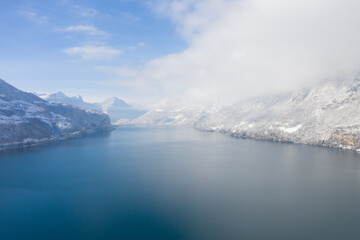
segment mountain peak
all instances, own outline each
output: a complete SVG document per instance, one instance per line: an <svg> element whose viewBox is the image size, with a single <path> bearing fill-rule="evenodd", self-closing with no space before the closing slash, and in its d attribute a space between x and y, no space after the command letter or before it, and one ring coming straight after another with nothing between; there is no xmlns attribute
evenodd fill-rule
<svg viewBox="0 0 360 240"><path fill-rule="evenodd" d="M110 106L111 105L118 107L130 107L130 105L128 104L123 100L116 97L112 97L102 102L101 105L106 106L106 108Z"/></svg>
<svg viewBox="0 0 360 240"><path fill-rule="evenodd" d="M49 95L45 97L46 100L54 102L60 102L72 105L82 104L84 103L82 97L79 95L71 97L68 96L63 93L63 92L60 91Z"/></svg>
<svg viewBox="0 0 360 240"><path fill-rule="evenodd" d="M77 95L72 98L74 98L80 100L78 101L83 101L83 99L81 95Z"/></svg>
<svg viewBox="0 0 360 240"><path fill-rule="evenodd" d="M62 98L67 96L63 93L64 92L59 91L55 93L49 95L49 98Z"/></svg>

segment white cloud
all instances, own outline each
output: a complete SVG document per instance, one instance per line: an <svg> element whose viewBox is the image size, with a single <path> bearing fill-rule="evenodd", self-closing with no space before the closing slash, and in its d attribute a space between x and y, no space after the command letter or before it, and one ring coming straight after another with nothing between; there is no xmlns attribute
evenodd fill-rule
<svg viewBox="0 0 360 240"><path fill-rule="evenodd" d="M93 18L100 14L99 13L96 9L87 7L85 7L81 5L74 4L72 0L61 0L60 2L64 5L68 7L68 11L74 14L78 17L85 18Z"/></svg>
<svg viewBox="0 0 360 240"><path fill-rule="evenodd" d="M149 3L156 13L163 15L170 18L177 25L177 29L182 35L184 37L189 40L197 34L203 31L220 18L222 17L225 12L229 8L231 3L236 1L222 0L179 0L181 1L173 0L170 1L166 0L156 0Z"/></svg>
<svg viewBox="0 0 360 240"><path fill-rule="evenodd" d="M274 1L264 0L174 0L170 1L158 0L151 4L157 13L169 17L176 25L178 30L187 40L189 45L187 49L179 53L169 55L148 61L142 69L138 70L136 76L132 76L133 81L141 81L145 84L158 86L169 96L189 96L193 93L195 99L200 97L227 103L252 96L290 90L311 85L328 78L343 76L354 76L360 70L360 16L357 11L360 7L360 1L354 0L335 0L331 1L323 0L278 0ZM121 77L121 81L130 81Z"/></svg>
<svg viewBox="0 0 360 240"><path fill-rule="evenodd" d="M40 15L33 11L23 10L24 11L19 11L19 14L31 21L37 23L35 24L43 25L48 23L48 18L45 16Z"/></svg>
<svg viewBox="0 0 360 240"><path fill-rule="evenodd" d="M78 15L82 17L96 17L94 16L98 15L98 11L92 8L88 8L81 6L77 5L73 5L72 7L72 11Z"/></svg>
<svg viewBox="0 0 360 240"><path fill-rule="evenodd" d="M105 46L83 46L79 47L74 47L63 50L66 54L73 56L79 56L81 59L86 60L110 60L115 56L119 55L123 52L122 51L111 47Z"/></svg>
<svg viewBox="0 0 360 240"><path fill-rule="evenodd" d="M91 36L108 37L109 35L109 34L103 31L99 30L95 27L91 25L73 25L62 29L55 29L62 32L64 32L83 33Z"/></svg>

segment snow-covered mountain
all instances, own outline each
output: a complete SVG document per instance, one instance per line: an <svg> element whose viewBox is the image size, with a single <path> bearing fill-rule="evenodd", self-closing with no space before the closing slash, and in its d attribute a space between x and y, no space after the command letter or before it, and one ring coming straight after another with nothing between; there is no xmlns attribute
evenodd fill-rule
<svg viewBox="0 0 360 240"><path fill-rule="evenodd" d="M44 95L37 95L40 97L50 102L61 103L63 103L75 106L86 109L101 111L101 109L96 107L95 105L90 103L84 102L81 96L80 95L71 97L66 96L65 94L59 91L60 92L58 92L48 95L42 94Z"/></svg>
<svg viewBox="0 0 360 240"><path fill-rule="evenodd" d="M48 101L58 103L64 103L86 109L99 111L107 114L111 117L111 122L115 123L119 121L126 121L134 119L144 114L147 111L140 110L133 107L121 99L114 97L108 99L102 102L98 103L88 103L84 101L81 96L68 97L63 92L58 92L48 95L38 95L42 98Z"/></svg>
<svg viewBox="0 0 360 240"><path fill-rule="evenodd" d="M12 86L0 79L0 149L9 148L24 145L31 145L79 136L99 132L108 131L112 129L110 122L109 116L105 114L93 111L85 110L69 105L55 103L51 103L33 94L24 92Z"/></svg>
<svg viewBox="0 0 360 240"><path fill-rule="evenodd" d="M160 106L129 122L128 124L134 125L151 126L193 126L195 122L207 113L206 108L185 107L183 106L170 105L168 106Z"/></svg>
<svg viewBox="0 0 360 240"><path fill-rule="evenodd" d="M118 98L114 97L112 97L98 104L102 108L102 112L109 114L110 118L111 118L112 122L116 123L118 122L132 120L146 113L146 111L137 109L128 104L124 101Z"/></svg>
<svg viewBox="0 0 360 240"><path fill-rule="evenodd" d="M343 148L360 151L360 77L351 81L328 82L312 89L299 91L291 94L269 97L248 99L232 105L219 108L195 109L176 107L171 107L152 110L131 122L132 124L141 125L191 126L201 130L223 132L234 136L285 142L289 142L309 144Z"/></svg>

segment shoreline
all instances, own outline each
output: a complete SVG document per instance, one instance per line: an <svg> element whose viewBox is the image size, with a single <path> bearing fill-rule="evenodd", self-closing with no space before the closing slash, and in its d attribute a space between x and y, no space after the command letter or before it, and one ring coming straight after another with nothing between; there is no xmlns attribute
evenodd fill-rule
<svg viewBox="0 0 360 240"><path fill-rule="evenodd" d="M78 131L61 136L48 138L38 139L33 139L29 138L25 139L21 142L16 142L5 144L0 145L0 153L1 153L13 150L29 148L39 146L44 146L48 144L59 142L71 139L82 138L88 137L95 136L99 134L104 134L109 133L116 129L116 126L112 126L111 128L103 130L97 131L88 130L83 132Z"/></svg>

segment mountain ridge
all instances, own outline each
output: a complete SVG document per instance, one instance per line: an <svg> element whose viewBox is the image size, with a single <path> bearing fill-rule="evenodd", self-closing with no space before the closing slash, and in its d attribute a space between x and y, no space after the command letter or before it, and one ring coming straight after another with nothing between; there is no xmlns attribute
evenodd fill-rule
<svg viewBox="0 0 360 240"><path fill-rule="evenodd" d="M97 103L89 103L84 101L80 95L72 97L70 97L61 92L57 92L49 95L41 95L42 98L47 100L47 101L59 103L64 103L79 107L85 109L87 109L105 113L109 115L112 122L115 123L119 121L128 121L140 116L147 111L140 110L133 107L120 98L114 97L109 98L101 102Z"/></svg>
<svg viewBox="0 0 360 240"><path fill-rule="evenodd" d="M73 106L56 103L51 103L33 94L21 91L0 79L0 149L4 149L35 145L69 138L78 137L90 134L109 131L113 129L109 118L106 114L100 113L94 111L84 110Z"/></svg>
<svg viewBox="0 0 360 240"><path fill-rule="evenodd" d="M236 137L249 138L282 142L298 143L333 147L360 151L360 78L358 77L352 80L327 81L314 88L305 89L291 93L269 97L247 99L231 105L217 108L194 108L174 106L166 106L162 108L156 108L129 123L134 125L179 126L189 126L204 131L211 131L224 133Z"/></svg>

